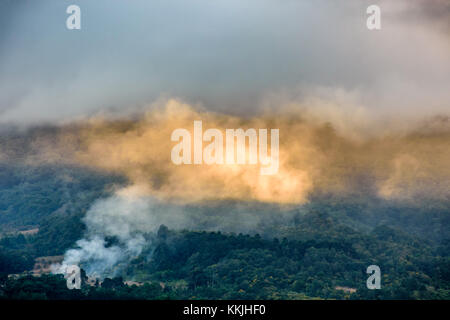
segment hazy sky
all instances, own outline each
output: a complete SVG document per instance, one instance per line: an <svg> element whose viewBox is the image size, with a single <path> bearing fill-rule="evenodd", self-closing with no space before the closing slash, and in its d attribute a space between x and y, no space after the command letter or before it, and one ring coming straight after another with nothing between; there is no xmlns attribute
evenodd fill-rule
<svg viewBox="0 0 450 320"><path fill-rule="evenodd" d="M390 1L334 0L98 0L0 0L0 122L29 123L63 120L89 115L105 109L123 111L141 107L161 97L178 97L190 103L202 103L206 108L233 113L252 114L262 105L276 108L279 101L290 100L306 103L315 98L334 101L344 109L350 104L361 106L373 114L419 115L450 114L450 6L447 0ZM366 27L366 7L371 4L381 5L382 30L370 32ZM66 7L74 3L81 7L81 30L66 30Z"/></svg>

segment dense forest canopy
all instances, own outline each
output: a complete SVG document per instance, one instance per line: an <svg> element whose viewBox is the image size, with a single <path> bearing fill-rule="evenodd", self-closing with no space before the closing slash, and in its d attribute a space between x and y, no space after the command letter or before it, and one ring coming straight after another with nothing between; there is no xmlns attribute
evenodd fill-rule
<svg viewBox="0 0 450 320"><path fill-rule="evenodd" d="M75 247L85 230L83 219L85 212L97 198L107 196L113 186L125 182L121 178L90 172L80 168L2 166L0 172L2 176L0 199L2 235L0 242L0 270L2 281L0 293L3 298L26 299L294 299L321 298L354 299L376 298L385 299L448 299L450 287L450 243L448 235L449 206L445 203L435 203L425 207L415 207L369 198L341 198L318 195L305 205L289 209L289 220L261 219L250 234L235 233L230 231L200 231L210 223L209 219L200 220L197 230L173 230L161 225L156 232L144 234L147 241L141 253L126 264L116 266L115 271L104 278L101 286L83 285L81 292L68 290L61 275L8 277L8 274L19 274L33 268L35 257L61 255L68 249ZM379 265L382 271L382 290L366 289L366 267L372 264ZM227 203L207 207L222 214L231 206ZM17 232L33 227L40 228L36 234L21 234ZM259 209L264 218L264 210L274 213L276 206ZM137 285L126 285L124 281L134 281ZM185 210L198 210L194 205ZM109 238L110 246L117 240Z"/></svg>

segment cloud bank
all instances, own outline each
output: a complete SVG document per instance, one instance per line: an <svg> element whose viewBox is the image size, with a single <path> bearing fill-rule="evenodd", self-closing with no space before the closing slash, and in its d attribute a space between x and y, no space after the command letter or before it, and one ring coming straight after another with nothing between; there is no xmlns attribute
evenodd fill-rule
<svg viewBox="0 0 450 320"><path fill-rule="evenodd" d="M376 1L382 9L382 30L374 32L366 29L366 7L374 1L332 1L220 0L211 2L206 0L108 1L76 1L82 11L82 30L70 31L65 29L66 9L71 1L51 1L6 0L2 2L0 44L0 123L28 124L66 121L104 112L123 114L138 110L160 97L177 97L191 104L201 104L209 110L243 116L253 115L265 108L277 109L279 105L272 100L274 96L291 100L303 100L313 92L323 99L339 91L351 96L355 103L373 118L416 118L449 112L450 52L449 6L446 0L390 1L384 0ZM339 107L347 113L352 111L344 104Z"/></svg>
<svg viewBox="0 0 450 320"><path fill-rule="evenodd" d="M322 119L317 112L312 113L300 105L289 104L278 112L269 112L257 117L238 117L197 108L177 100L171 99L156 103L143 115L125 118L96 118L60 127L35 129L26 134L4 138L2 153L3 161L22 162L31 165L63 163L91 168L125 176L138 194L151 196L161 200L176 203L197 203L227 199L285 204L298 204L306 202L312 193L349 194L375 194L383 198L416 201L423 199L433 199L448 200L450 187L450 152L448 146L450 139L449 117L434 117L403 130L386 130L381 127L378 132L363 135L350 124L341 121L340 115L334 121L328 111ZM178 128L185 128L192 133L194 120L203 120L203 129L216 128L223 132L227 129L270 128L279 128L279 169L277 174L266 176L260 174L260 165L247 164L175 165L170 159L172 149L178 142L171 142L171 133ZM330 110L331 106L325 105L324 110Z"/></svg>

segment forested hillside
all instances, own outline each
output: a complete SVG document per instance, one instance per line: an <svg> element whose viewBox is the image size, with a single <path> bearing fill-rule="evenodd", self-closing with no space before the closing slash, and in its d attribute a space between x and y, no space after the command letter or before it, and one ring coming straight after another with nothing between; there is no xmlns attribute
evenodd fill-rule
<svg viewBox="0 0 450 320"><path fill-rule="evenodd" d="M47 165L31 166L0 163L0 232L5 232L17 230L23 230L42 225L44 220L51 215L59 215L64 217L68 215L84 213L93 201L108 194L108 187L124 181L118 177L107 175L76 167Z"/></svg>
<svg viewBox="0 0 450 320"><path fill-rule="evenodd" d="M105 278L101 287L84 285L81 292L69 292L61 275L41 278L27 277L17 280L3 278L3 298L26 298L129 299L156 299L161 298L184 299L303 299L308 298L345 299L450 299L449 243L433 248L388 227L379 227L367 236L343 229L341 237L328 240L314 240L264 239L258 236L223 234L219 232L173 232L162 225L157 235L147 235L155 241L113 279ZM382 269L382 289L373 291L366 288L365 284L367 277L365 270L369 264L379 264ZM128 286L123 283L126 278L144 286ZM307 232L307 225L302 225L302 232ZM322 217L325 225L328 217ZM308 225L312 229L318 225Z"/></svg>
<svg viewBox="0 0 450 320"><path fill-rule="evenodd" d="M304 299L308 298L341 299L377 298L382 299L450 299L450 243L448 236L449 207L444 202L422 207L408 206L379 201L373 198L315 198L305 205L289 210L289 219L272 219L259 224L247 234L238 234L227 231L215 232L200 231L214 218L213 214L205 214L204 225L199 224L195 230L173 230L161 225L157 233L144 234L147 243L142 252L128 264L118 265L113 277L104 279L102 286L84 286L80 292L70 291L66 288L64 279L59 275L36 277L8 278L7 274L17 274L32 268L36 257L64 254L83 235L85 226L82 219L86 211L95 200L109 194L114 185L124 183L123 179L70 167L27 167L3 165L0 169L1 179L0 206L0 223L3 234L0 243L1 298L136 299ZM382 290L368 290L366 286L366 267L372 264L380 265L382 273ZM220 212L220 216L226 216L226 206L216 205L201 210ZM278 215L275 207L261 208L261 215ZM40 228L37 234L22 235L16 232L34 227ZM132 280L141 285L129 286L122 282ZM116 239L109 238L110 245L116 244ZM198 210L192 206L185 210Z"/></svg>

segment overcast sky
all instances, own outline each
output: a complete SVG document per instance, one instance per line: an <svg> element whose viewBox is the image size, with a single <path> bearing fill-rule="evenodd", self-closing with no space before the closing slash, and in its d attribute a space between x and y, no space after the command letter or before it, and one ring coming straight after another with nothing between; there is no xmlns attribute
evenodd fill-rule
<svg viewBox="0 0 450 320"><path fill-rule="evenodd" d="M344 97L375 114L416 114L421 115L450 114L450 6L447 0L390 1L334 0L99 0L0 0L0 122L29 123L64 120L94 114L100 110L126 111L141 107L161 97L178 97L190 103L201 103L207 108L223 112L252 114L271 97L304 101L306 97L316 96L332 100ZM370 32L366 27L366 7L371 4L379 4L381 8L382 30ZM81 30L66 30L66 7L74 3L81 7ZM342 108L346 108L347 99L343 98Z"/></svg>

